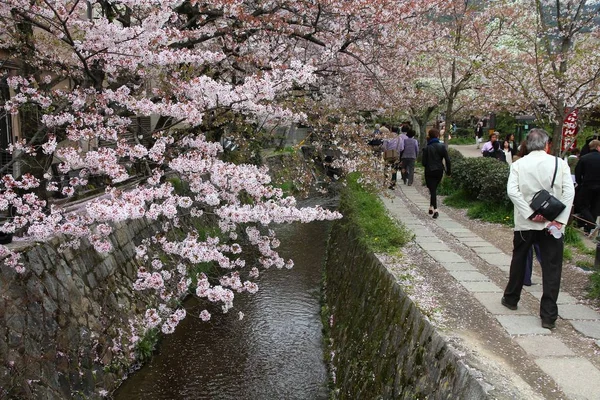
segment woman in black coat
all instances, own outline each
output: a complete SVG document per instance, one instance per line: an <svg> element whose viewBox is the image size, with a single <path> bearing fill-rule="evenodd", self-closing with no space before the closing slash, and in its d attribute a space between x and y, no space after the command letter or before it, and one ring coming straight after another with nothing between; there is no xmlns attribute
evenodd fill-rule
<svg viewBox="0 0 600 400"><path fill-rule="evenodd" d="M439 141L440 131L434 128L429 130L427 146L423 150L422 163L425 168L425 181L430 193L430 202L429 213L434 218L438 218L439 214L437 208L437 187L441 181L445 170L449 177L451 173L451 165L446 146Z"/></svg>

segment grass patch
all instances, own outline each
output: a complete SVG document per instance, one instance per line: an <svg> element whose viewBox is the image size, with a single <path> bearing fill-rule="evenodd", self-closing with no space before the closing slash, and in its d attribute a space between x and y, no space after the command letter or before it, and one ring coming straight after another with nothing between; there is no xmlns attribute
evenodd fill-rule
<svg viewBox="0 0 600 400"><path fill-rule="evenodd" d="M287 153L294 154L296 151L295 147L287 146L283 148L276 148L274 152L278 154L285 153Z"/></svg>
<svg viewBox="0 0 600 400"><path fill-rule="evenodd" d="M563 260L570 261L573 259L573 254L571 248L569 248L565 247L563 251Z"/></svg>
<svg viewBox="0 0 600 400"><path fill-rule="evenodd" d="M586 248L577 229L570 225L568 225L565 229L564 239L564 243L575 247L581 250Z"/></svg>
<svg viewBox="0 0 600 400"><path fill-rule="evenodd" d="M458 192L459 190L456 186L452 181L450 177L449 179L445 174L437 189L437 194L443 196L453 195L454 194Z"/></svg>
<svg viewBox="0 0 600 400"><path fill-rule="evenodd" d="M595 271L597 272L593 272L590 276L590 286L589 297L593 298L594 299L600 299L600 271Z"/></svg>
<svg viewBox="0 0 600 400"><path fill-rule="evenodd" d="M501 203L495 204L491 204L487 202L477 200L473 200L462 190L458 190L444 199L444 204L450 207L456 208L467 209L467 216L471 218L493 223L497 223L509 226L513 226L513 209L512 205L508 205Z"/></svg>
<svg viewBox="0 0 600 400"><path fill-rule="evenodd" d="M594 268L594 262L582 260L576 262L576 266L581 269L585 271L592 271Z"/></svg>
<svg viewBox="0 0 600 400"><path fill-rule="evenodd" d="M388 211L374 189L363 186L360 182L360 174L354 173L348 176L347 185L342 194L340 205L340 210L347 221L357 226L360 231L359 240L373 252L394 253L411 240L414 235L402 225L388 215Z"/></svg>

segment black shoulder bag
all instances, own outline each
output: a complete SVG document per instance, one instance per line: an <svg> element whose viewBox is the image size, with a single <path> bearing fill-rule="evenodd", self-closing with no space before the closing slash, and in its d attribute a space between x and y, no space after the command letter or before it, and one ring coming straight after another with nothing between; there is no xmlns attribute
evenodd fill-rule
<svg viewBox="0 0 600 400"><path fill-rule="evenodd" d="M534 211L534 215L542 215L547 221L554 221L566 207L562 202L551 194L546 189L542 189L533 196L530 206ZM557 172L558 158L555 156L555 168L551 186L551 190L553 187Z"/></svg>

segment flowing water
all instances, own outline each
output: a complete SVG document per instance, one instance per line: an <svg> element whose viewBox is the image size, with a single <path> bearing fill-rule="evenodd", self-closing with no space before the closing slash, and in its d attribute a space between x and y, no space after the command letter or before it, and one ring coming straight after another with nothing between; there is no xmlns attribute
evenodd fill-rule
<svg viewBox="0 0 600 400"><path fill-rule="evenodd" d="M115 394L117 400L145 399L149 400L168 399L251 399L255 400L300 399L328 399L326 368L323 361L322 326L319 313L321 271L330 223L316 222L308 224L293 224L275 228L281 241L279 252L284 259L291 258L296 262L292 270L269 269L258 278L259 292L253 295L237 295L234 304L235 308L227 314L215 312L209 322L203 322L197 318L199 310L196 299L187 300L188 317L179 325L174 334L165 337L160 343L158 352L149 363L126 380ZM242 311L246 316L240 321L236 311Z"/></svg>

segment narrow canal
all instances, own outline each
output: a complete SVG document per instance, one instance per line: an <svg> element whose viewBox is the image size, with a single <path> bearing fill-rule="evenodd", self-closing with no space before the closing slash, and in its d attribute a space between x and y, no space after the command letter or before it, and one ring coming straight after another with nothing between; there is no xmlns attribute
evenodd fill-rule
<svg viewBox="0 0 600 400"><path fill-rule="evenodd" d="M295 265L292 270L269 269L259 277L260 291L254 295L239 295L234 302L235 309L226 314L214 313L211 320L207 323L189 315L174 333L162 339L158 352L150 362L126 380L115 394L116 400L149 399L254 399L328 399L326 366L323 361L322 325L320 319L320 294L321 274L330 222L316 222L308 224L285 225L275 228L282 243L279 250L282 257L294 259ZM190 299L185 306L197 317L195 299ZM238 320L236 311L241 311L246 315L242 320Z"/></svg>

